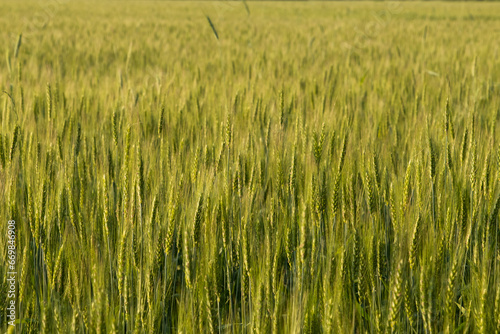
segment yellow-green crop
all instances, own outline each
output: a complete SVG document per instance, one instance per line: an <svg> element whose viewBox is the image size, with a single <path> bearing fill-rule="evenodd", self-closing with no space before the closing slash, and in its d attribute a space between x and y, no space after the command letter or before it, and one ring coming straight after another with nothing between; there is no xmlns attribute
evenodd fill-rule
<svg viewBox="0 0 500 334"><path fill-rule="evenodd" d="M0 2L0 330L7 331L7 253L8 220L16 221L17 260L16 333L500 333L500 131L500 3L382 2L165 2L159 1L97 2L63 0L48 2Z"/></svg>

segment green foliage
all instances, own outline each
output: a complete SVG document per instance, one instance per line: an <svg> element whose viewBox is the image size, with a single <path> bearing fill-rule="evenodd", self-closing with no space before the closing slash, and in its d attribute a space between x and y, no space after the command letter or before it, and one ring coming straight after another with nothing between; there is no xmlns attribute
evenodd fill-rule
<svg viewBox="0 0 500 334"><path fill-rule="evenodd" d="M500 331L500 156L499 131L500 89L497 50L500 12L498 3L485 4L387 3L193 3L132 2L122 7L109 3L68 2L54 7L48 20L23 27L33 14L33 2L2 2L0 11L10 17L0 22L0 43L8 49L0 73L0 193L0 253L6 254L6 220L17 221L18 333L385 333L495 333ZM7 332L5 313L6 262L0 260L0 330Z"/></svg>

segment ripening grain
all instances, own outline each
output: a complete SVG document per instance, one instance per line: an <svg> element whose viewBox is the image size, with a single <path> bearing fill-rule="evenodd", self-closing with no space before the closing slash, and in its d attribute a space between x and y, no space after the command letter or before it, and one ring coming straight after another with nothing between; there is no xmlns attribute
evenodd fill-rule
<svg viewBox="0 0 500 334"><path fill-rule="evenodd" d="M495 3L360 3L164 2L132 1L125 4L59 1L47 9L43 3L2 2L0 22L0 194L0 254L6 254L7 220L17 222L18 333L500 333L500 149L498 124L500 116L500 5ZM7 266L3 256L0 262L0 329L7 332L5 292Z"/></svg>

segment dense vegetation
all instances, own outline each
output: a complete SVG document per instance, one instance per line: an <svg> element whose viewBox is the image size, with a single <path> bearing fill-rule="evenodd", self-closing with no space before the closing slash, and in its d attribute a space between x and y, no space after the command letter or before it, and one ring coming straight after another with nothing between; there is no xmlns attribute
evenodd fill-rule
<svg viewBox="0 0 500 334"><path fill-rule="evenodd" d="M378 3L252 3L168 3L156 2L102 3L62 1L47 5L22 2L1 2L0 42L3 59L0 66L0 180L1 254L6 254L7 220L17 222L18 333L323 333L362 332L435 333L500 333L500 148L498 123L500 115L500 4ZM0 329L8 330L5 315L6 261L0 259Z"/></svg>

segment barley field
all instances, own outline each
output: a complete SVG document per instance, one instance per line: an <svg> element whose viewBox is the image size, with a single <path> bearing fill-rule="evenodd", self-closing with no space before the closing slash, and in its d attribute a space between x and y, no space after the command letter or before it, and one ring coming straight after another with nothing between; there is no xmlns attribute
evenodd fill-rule
<svg viewBox="0 0 500 334"><path fill-rule="evenodd" d="M247 2L55 1L4 1L0 3L0 255L0 331L12 333L500 333L500 3L454 2ZM15 285L8 282L8 220L15 220ZM15 302L15 321L8 317L10 303Z"/></svg>

